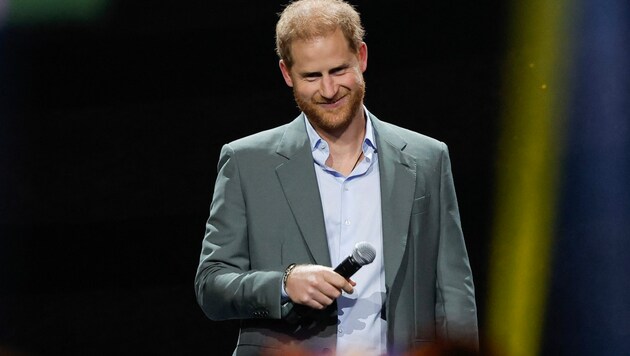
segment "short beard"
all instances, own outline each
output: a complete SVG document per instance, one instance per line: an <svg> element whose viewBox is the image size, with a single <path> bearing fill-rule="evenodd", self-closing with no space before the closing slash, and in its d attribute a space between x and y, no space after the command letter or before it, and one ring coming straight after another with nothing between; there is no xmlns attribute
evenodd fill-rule
<svg viewBox="0 0 630 356"><path fill-rule="evenodd" d="M358 88L350 93L350 104L342 108L338 114L334 114L325 111L318 107L318 104L314 103L312 99L308 101L304 100L297 95L295 89L293 90L294 98L298 106L306 115L313 126L327 132L342 132L351 124L352 120L361 108L365 94L365 81Z"/></svg>

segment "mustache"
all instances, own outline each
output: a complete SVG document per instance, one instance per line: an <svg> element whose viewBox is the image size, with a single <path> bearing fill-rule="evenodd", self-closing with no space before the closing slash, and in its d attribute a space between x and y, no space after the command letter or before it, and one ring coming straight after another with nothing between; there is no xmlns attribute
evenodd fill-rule
<svg viewBox="0 0 630 356"><path fill-rule="evenodd" d="M346 96L348 94L341 94L331 98L319 97L314 100L316 104L331 104L336 102L340 100Z"/></svg>

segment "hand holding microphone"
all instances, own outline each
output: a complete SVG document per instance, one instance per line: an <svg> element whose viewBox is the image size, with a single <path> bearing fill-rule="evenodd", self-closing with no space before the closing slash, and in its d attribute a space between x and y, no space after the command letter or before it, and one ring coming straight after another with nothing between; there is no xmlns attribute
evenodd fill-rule
<svg viewBox="0 0 630 356"><path fill-rule="evenodd" d="M348 293L352 293L355 283L349 278L364 265L371 263L375 259L376 253L375 249L368 242L360 242L356 244L352 254L339 264L334 270L329 267L317 265L299 265L294 268L287 279L285 289L292 302L296 304L287 317L287 321L295 321L300 310L305 306L315 309L323 309L332 303L337 298L341 296L342 290Z"/></svg>

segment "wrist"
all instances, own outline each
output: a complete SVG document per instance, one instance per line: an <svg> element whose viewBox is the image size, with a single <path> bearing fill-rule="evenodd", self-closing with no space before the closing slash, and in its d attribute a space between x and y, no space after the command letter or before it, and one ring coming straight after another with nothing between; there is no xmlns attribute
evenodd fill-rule
<svg viewBox="0 0 630 356"><path fill-rule="evenodd" d="M294 263L293 263L286 267L283 275L282 282L283 289L286 293L286 287L287 281L294 268L298 265Z"/></svg>

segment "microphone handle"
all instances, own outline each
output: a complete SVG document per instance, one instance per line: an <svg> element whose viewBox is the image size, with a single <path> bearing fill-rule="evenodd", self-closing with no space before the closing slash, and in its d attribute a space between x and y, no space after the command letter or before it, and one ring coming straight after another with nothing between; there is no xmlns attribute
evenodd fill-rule
<svg viewBox="0 0 630 356"><path fill-rule="evenodd" d="M353 257L349 256L333 270L342 276L347 279L349 278L363 266L358 263L357 263Z"/></svg>

